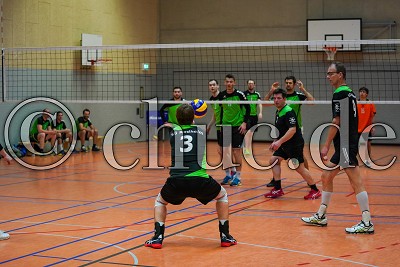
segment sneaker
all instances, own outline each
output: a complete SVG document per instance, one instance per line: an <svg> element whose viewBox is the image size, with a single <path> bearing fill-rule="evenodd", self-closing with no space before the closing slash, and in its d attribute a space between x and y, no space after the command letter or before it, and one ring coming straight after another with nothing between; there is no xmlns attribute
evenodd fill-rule
<svg viewBox="0 0 400 267"><path fill-rule="evenodd" d="M318 213L315 213L313 216L309 217L302 217L301 220L306 223L311 225L322 226L327 226L327 219L325 215L324 215L321 217L319 217Z"/></svg>
<svg viewBox="0 0 400 267"><path fill-rule="evenodd" d="M10 235L9 234L4 232L0 230L0 240L6 240L10 238Z"/></svg>
<svg viewBox="0 0 400 267"><path fill-rule="evenodd" d="M229 247L233 245L236 245L237 243L237 242L232 236L228 234L228 236L224 235L226 234L221 233L221 247Z"/></svg>
<svg viewBox="0 0 400 267"><path fill-rule="evenodd" d="M150 239L145 242L145 247L151 247L157 249L161 249L162 247L163 238L161 234L157 236L154 236Z"/></svg>
<svg viewBox="0 0 400 267"><path fill-rule="evenodd" d="M101 151L101 149L99 147L95 146L93 146L92 149L92 151Z"/></svg>
<svg viewBox="0 0 400 267"><path fill-rule="evenodd" d="M311 189L309 193L305 196L304 197L305 201L306 200L312 199L311 200L317 199L321 197L321 192L319 189L318 191Z"/></svg>
<svg viewBox="0 0 400 267"><path fill-rule="evenodd" d="M284 195L283 189L281 188L282 189L277 189L273 188L270 192L265 194L264 196L267 198L277 198Z"/></svg>
<svg viewBox="0 0 400 267"><path fill-rule="evenodd" d="M233 179L232 177L227 175L223 180L221 183L221 185L226 185L230 184Z"/></svg>
<svg viewBox="0 0 400 267"><path fill-rule="evenodd" d="M275 181L273 177L272 180L265 186L270 187L274 187L275 185Z"/></svg>
<svg viewBox="0 0 400 267"><path fill-rule="evenodd" d="M64 150L60 150L62 151L59 151L58 155L64 156L66 153Z"/></svg>
<svg viewBox="0 0 400 267"><path fill-rule="evenodd" d="M82 146L81 149L82 152L88 152L87 148L84 146Z"/></svg>
<svg viewBox="0 0 400 267"><path fill-rule="evenodd" d="M250 155L250 150L245 148L244 151L245 156L246 155Z"/></svg>
<svg viewBox="0 0 400 267"><path fill-rule="evenodd" d="M235 175L234 175L232 180L230 184L230 186L238 186L242 185L241 180Z"/></svg>
<svg viewBox="0 0 400 267"><path fill-rule="evenodd" d="M74 149L72 152L72 154L77 154L81 152L79 151Z"/></svg>
<svg viewBox="0 0 400 267"><path fill-rule="evenodd" d="M357 224L349 228L345 228L346 233L357 234L373 234L374 232L374 226L370 221L367 226L365 222L361 220L360 223Z"/></svg>

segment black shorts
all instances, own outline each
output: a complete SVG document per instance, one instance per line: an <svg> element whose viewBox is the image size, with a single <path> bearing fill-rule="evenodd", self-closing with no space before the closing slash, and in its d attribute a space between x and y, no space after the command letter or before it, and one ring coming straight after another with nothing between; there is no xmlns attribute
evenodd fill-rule
<svg viewBox="0 0 400 267"><path fill-rule="evenodd" d="M241 148L243 143L244 135L242 135L239 131L239 126L232 126L231 129L231 140L229 140L229 137L225 138L224 138L223 134L223 130L221 131L223 147L227 147L231 145L232 145L232 148Z"/></svg>
<svg viewBox="0 0 400 267"><path fill-rule="evenodd" d="M163 199L169 203L173 205L179 205L188 197L196 198L200 202L205 205L217 197L221 190L221 185L217 182L210 176L210 178L199 177L179 178L168 178L166 182L160 192Z"/></svg>
<svg viewBox="0 0 400 267"><path fill-rule="evenodd" d="M357 157L358 151L358 144L356 147L352 146L349 147L349 150L343 148L342 150L340 147L335 146L335 151L333 155L330 160L331 162L344 168L346 168L350 166L358 166L358 161ZM345 160L345 162L340 162L340 157L343 152L343 157Z"/></svg>
<svg viewBox="0 0 400 267"><path fill-rule="evenodd" d="M258 117L257 115L255 116L250 116L246 126L247 130L251 130L249 129L255 125L257 125L258 121ZM257 127L256 130L254 131L257 131Z"/></svg>
<svg viewBox="0 0 400 267"><path fill-rule="evenodd" d="M89 140L90 135L89 137L89 131L84 130L86 131L85 139L86 141ZM79 132L80 132L80 131L79 130ZM79 133L78 132L78 134L79 134Z"/></svg>
<svg viewBox="0 0 400 267"><path fill-rule="evenodd" d="M280 157L286 160L290 158L294 158L298 160L299 164L302 163L304 163L304 158L303 153L304 143L299 144L294 146L283 146L279 147L279 149L274 152L273 155L276 156Z"/></svg>
<svg viewBox="0 0 400 267"><path fill-rule="evenodd" d="M217 130L217 142L220 147L224 146L223 145L222 132L221 130Z"/></svg>

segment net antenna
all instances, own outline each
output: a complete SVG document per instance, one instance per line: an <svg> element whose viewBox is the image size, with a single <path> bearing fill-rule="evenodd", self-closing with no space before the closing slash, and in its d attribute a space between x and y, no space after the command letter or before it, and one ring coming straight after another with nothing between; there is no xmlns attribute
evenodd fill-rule
<svg viewBox="0 0 400 267"><path fill-rule="evenodd" d="M327 55L327 59L328 61L332 61L335 60L335 55L337 51L338 48L333 46L324 46L323 49Z"/></svg>

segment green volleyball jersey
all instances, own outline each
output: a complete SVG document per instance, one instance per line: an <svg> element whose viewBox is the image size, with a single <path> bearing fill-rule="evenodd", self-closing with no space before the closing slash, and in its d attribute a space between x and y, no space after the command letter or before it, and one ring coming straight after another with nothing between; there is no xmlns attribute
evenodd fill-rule
<svg viewBox="0 0 400 267"><path fill-rule="evenodd" d="M44 120L45 119L41 116L42 117L37 118L32 125L32 127L30 129L30 135L33 136L39 132L37 127L38 125L42 125L42 129L45 130L47 130L50 125L51 127L51 123L50 119Z"/></svg>
<svg viewBox="0 0 400 267"><path fill-rule="evenodd" d="M183 104L181 103L177 103L179 104L165 104L161 107L160 112L161 118L162 118L164 122L170 122L168 123L178 124L178 121L176 116L176 112L178 108ZM165 110L167 110L168 114L168 119L165 118L164 113ZM169 100L174 100L173 98ZM184 100L183 98L182 101Z"/></svg>
<svg viewBox="0 0 400 267"><path fill-rule="evenodd" d="M221 108L220 104L211 104L213 110L215 115L216 129L218 130L222 129L220 128L222 127L217 125L221 124ZM219 100L219 95L215 96L217 97L212 96L210 97L210 101L215 101Z"/></svg>
<svg viewBox="0 0 400 267"><path fill-rule="evenodd" d="M301 108L302 104L289 104L289 105L293 110L295 112L298 124L301 129L302 126L302 121ZM287 100L294 101L305 101L307 98L304 94L296 91L294 91L293 94L287 94Z"/></svg>
<svg viewBox="0 0 400 267"><path fill-rule="evenodd" d="M244 122L248 122L249 115L250 111L250 106L243 104L239 104L232 103L228 104L221 104L222 110L222 125L240 126ZM234 91L230 94L227 93L226 90L219 94L219 100L226 101L245 101L246 99L244 93L238 90L234 89Z"/></svg>
<svg viewBox="0 0 400 267"><path fill-rule="evenodd" d="M247 100L250 101L257 101L261 99L261 98L260 94L256 91L252 92L252 93L248 90L244 92L244 96L245 95ZM249 104L250 108L250 116L257 116L257 104Z"/></svg>
<svg viewBox="0 0 400 267"><path fill-rule="evenodd" d="M206 134L200 127L193 125L183 125L181 126L176 126L170 134L171 154L171 160L172 162L170 170L170 178L185 178L197 176L207 178L211 177L206 172Z"/></svg>

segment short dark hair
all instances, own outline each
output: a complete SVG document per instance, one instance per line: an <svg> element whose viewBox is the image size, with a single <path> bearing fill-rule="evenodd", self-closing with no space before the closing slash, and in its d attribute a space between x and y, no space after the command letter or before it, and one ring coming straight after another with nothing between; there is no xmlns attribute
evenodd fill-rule
<svg viewBox="0 0 400 267"><path fill-rule="evenodd" d="M57 117L59 114L63 114L63 112L62 111L58 111L56 114Z"/></svg>
<svg viewBox="0 0 400 267"><path fill-rule="evenodd" d="M194 117L194 111L192 106L188 104L183 104L177 109L176 114L176 116L179 124L182 125L190 125L193 123Z"/></svg>
<svg viewBox="0 0 400 267"><path fill-rule="evenodd" d="M173 88L173 92L175 89L180 89L180 91L183 91L181 87L180 86L176 86Z"/></svg>
<svg viewBox="0 0 400 267"><path fill-rule="evenodd" d="M287 97L287 92L286 90L281 88L278 88L273 91L273 95L280 94L282 94L282 97L285 98Z"/></svg>
<svg viewBox="0 0 400 267"><path fill-rule="evenodd" d="M334 65L336 69L336 72L339 73L341 72L343 74L343 78L346 79L346 69L343 63L338 61L334 62L330 65Z"/></svg>
<svg viewBox="0 0 400 267"><path fill-rule="evenodd" d="M246 83L247 84L250 82L248 81L253 81L254 84L256 84L255 80L251 79L248 79Z"/></svg>
<svg viewBox="0 0 400 267"><path fill-rule="evenodd" d="M86 111L90 113L90 110L86 108L86 109L83 110L83 115Z"/></svg>
<svg viewBox="0 0 400 267"><path fill-rule="evenodd" d="M215 81L215 82L218 86L219 84L218 80L214 79L211 79L207 82L209 83L213 81Z"/></svg>
<svg viewBox="0 0 400 267"><path fill-rule="evenodd" d="M225 77L225 79L228 78L229 79L233 79L235 82L235 76L231 74L227 74Z"/></svg>
<svg viewBox="0 0 400 267"><path fill-rule="evenodd" d="M285 78L285 82L287 80L293 80L293 83L296 84L296 78L292 75L288 76Z"/></svg>
<svg viewBox="0 0 400 267"><path fill-rule="evenodd" d="M369 94L369 89L365 87L361 87L359 90L359 92L364 91L368 94Z"/></svg>

